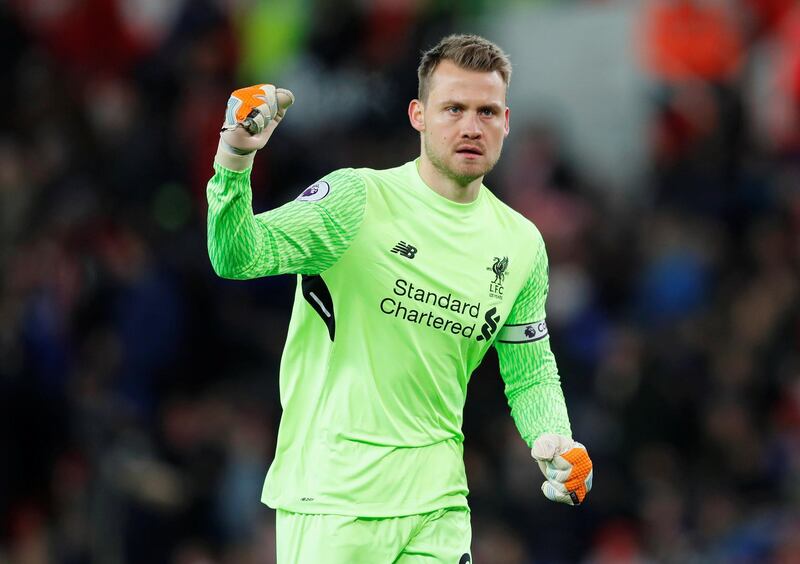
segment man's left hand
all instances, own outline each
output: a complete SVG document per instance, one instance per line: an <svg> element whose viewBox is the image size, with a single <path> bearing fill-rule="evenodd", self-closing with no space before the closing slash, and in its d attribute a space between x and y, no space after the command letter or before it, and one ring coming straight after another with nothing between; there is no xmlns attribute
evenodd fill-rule
<svg viewBox="0 0 800 564"><path fill-rule="evenodd" d="M537 460L539 466L546 479L542 486L542 490L545 496L552 501L574 505L581 504L592 487L593 471L593 466L586 449L582 444L564 436L551 433L544 433L535 440L531 453L533 458Z"/></svg>

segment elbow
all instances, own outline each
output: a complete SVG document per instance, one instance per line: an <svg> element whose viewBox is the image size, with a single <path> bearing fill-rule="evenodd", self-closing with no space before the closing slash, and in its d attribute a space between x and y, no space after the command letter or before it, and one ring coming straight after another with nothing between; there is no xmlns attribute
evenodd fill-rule
<svg viewBox="0 0 800 564"><path fill-rule="evenodd" d="M243 278L233 271L218 267L212 265L214 271L217 276L224 279L233 280L238 280Z"/></svg>
<svg viewBox="0 0 800 564"><path fill-rule="evenodd" d="M220 257L213 254L209 254L210 262L213 270L216 275L223 279L238 280L247 279L247 268L243 268L239 265L232 262L224 260Z"/></svg>
<svg viewBox="0 0 800 564"><path fill-rule="evenodd" d="M226 279L235 279L234 273L224 265L217 262L212 259L210 262L213 270L216 275L221 278Z"/></svg>
<svg viewBox="0 0 800 564"><path fill-rule="evenodd" d="M248 253L247 256L238 256L234 259L229 255L225 254L209 253L210 262L213 270L220 278L235 280L248 280L264 276L269 276L277 273L276 270L277 265L275 261L259 261L258 256L254 254Z"/></svg>
<svg viewBox="0 0 800 564"><path fill-rule="evenodd" d="M211 266L215 274L221 278L235 280L245 279L253 258L247 247L233 248L231 246L218 242L216 238L209 236L207 244L207 252Z"/></svg>

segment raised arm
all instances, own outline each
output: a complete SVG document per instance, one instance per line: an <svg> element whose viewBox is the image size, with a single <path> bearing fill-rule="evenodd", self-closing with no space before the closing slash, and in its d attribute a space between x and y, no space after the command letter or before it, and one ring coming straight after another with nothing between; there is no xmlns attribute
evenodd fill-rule
<svg viewBox="0 0 800 564"><path fill-rule="evenodd" d="M235 91L230 98L214 164L214 174L207 186L208 212L208 253L215 272L224 278L245 279L285 273L318 274L331 267L347 249L357 233L363 218L366 199L364 180L351 169L335 171L308 188L296 199L278 208L257 215L253 213L250 174L256 150L264 146L294 99L290 92L267 85L260 85Z"/></svg>

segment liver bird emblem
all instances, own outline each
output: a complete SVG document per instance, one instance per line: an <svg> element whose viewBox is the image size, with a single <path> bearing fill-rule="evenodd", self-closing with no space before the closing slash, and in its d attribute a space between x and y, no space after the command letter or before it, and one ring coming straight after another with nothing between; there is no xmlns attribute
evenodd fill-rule
<svg viewBox="0 0 800 564"><path fill-rule="evenodd" d="M496 284L502 285L504 280L509 261L507 257L494 257L494 261L493 265L486 270L491 270L495 275L495 279L493 283Z"/></svg>

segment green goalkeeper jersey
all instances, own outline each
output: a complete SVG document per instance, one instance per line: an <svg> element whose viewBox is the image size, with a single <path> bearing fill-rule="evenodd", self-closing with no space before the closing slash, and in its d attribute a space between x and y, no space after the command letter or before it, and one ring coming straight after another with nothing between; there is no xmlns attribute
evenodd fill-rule
<svg viewBox="0 0 800 564"><path fill-rule="evenodd" d="M311 186L293 201L263 214L253 215L249 171L234 172L215 163L215 173L208 186L208 251L216 273L226 278L245 279L293 272L299 278L280 373L280 394L283 410L275 456L264 485L262 500L272 507L300 513L326 513L372 517L401 516L466 505L467 484L463 462L462 416L469 378L492 344L496 347L512 417L528 446L544 431L572 436L545 321L548 269L543 240L533 224L501 202L483 185L474 201L463 205L444 198L427 186L419 175L416 161L389 170L339 169Z"/></svg>

